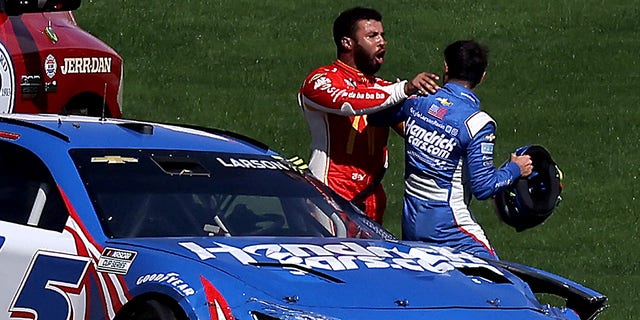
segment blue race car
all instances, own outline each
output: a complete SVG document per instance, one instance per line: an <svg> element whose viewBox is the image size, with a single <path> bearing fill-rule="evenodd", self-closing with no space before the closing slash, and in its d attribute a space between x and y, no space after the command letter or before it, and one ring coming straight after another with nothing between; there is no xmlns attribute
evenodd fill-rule
<svg viewBox="0 0 640 320"><path fill-rule="evenodd" d="M190 126L75 116L11 114L0 116L0 289L0 319L111 319L322 320L457 319L494 320L593 319L607 306L606 296L564 278L529 267L503 261L489 261L442 247L429 246L418 242L402 242L308 174L296 161L289 161L258 142L230 132ZM566 306L556 307L539 302L537 294L553 294L566 299Z"/></svg>

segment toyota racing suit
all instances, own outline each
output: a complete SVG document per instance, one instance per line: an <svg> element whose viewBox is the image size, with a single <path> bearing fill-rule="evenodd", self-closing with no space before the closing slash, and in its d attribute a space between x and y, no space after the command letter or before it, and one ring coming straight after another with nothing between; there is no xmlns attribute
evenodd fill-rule
<svg viewBox="0 0 640 320"><path fill-rule="evenodd" d="M493 258L497 257L481 227L475 220L468 206L471 197L468 190L478 199L487 199L510 184L521 175L517 164L510 162L498 170L494 166L493 154L496 124L490 116L480 110L480 101L473 91L456 83L450 82L434 94L422 97L409 97L401 107L386 111L386 121L405 121L405 193L403 207L402 236L406 240L419 240L451 247L461 251ZM371 120L378 122L377 118L380 114Z"/></svg>
<svg viewBox="0 0 640 320"><path fill-rule="evenodd" d="M380 181L388 164L387 143L390 127L375 127L367 125L367 115L397 104L407 98L404 89L406 81L392 83L375 76L365 74L337 60L331 65L320 67L308 75L299 91L299 103L303 110L311 135L311 156L309 166L312 173L340 195L364 209L365 213L377 222L381 223L387 199Z"/></svg>

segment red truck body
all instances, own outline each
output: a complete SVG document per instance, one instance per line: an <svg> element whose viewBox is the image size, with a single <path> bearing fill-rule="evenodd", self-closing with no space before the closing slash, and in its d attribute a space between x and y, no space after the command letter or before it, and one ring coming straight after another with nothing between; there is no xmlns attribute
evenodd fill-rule
<svg viewBox="0 0 640 320"><path fill-rule="evenodd" d="M12 0L0 0L0 113L55 113L118 117L122 117L122 92L123 70L122 59L116 51L100 40L78 26L71 11L81 4L79 0L73 1L62 0L45 2L48 7L39 8L38 4L44 5L42 0L33 2L31 7L22 9L11 9ZM50 4L60 2L58 6Z"/></svg>

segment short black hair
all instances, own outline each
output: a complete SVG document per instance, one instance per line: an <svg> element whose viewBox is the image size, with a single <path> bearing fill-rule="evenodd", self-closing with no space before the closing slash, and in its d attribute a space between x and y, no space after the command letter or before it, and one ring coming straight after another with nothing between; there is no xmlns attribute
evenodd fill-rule
<svg viewBox="0 0 640 320"><path fill-rule="evenodd" d="M488 50L481 44L474 40L460 40L448 45L444 51L445 61L448 67L448 78L469 81L471 86L475 87L481 80L488 64Z"/></svg>
<svg viewBox="0 0 640 320"><path fill-rule="evenodd" d="M339 52L342 48L341 41L343 37L352 37L355 31L356 25L359 20L372 20L382 22L382 15L377 10L369 8L359 7L355 7L344 11L334 20L333 29L333 39Z"/></svg>

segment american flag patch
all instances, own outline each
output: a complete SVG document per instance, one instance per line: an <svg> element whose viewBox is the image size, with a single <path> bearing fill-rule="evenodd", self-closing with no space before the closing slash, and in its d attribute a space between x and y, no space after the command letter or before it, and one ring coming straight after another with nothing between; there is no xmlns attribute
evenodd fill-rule
<svg viewBox="0 0 640 320"><path fill-rule="evenodd" d="M443 119L447 112L447 111L445 108L437 106L438 105L432 104L429 109L427 113L439 119Z"/></svg>

